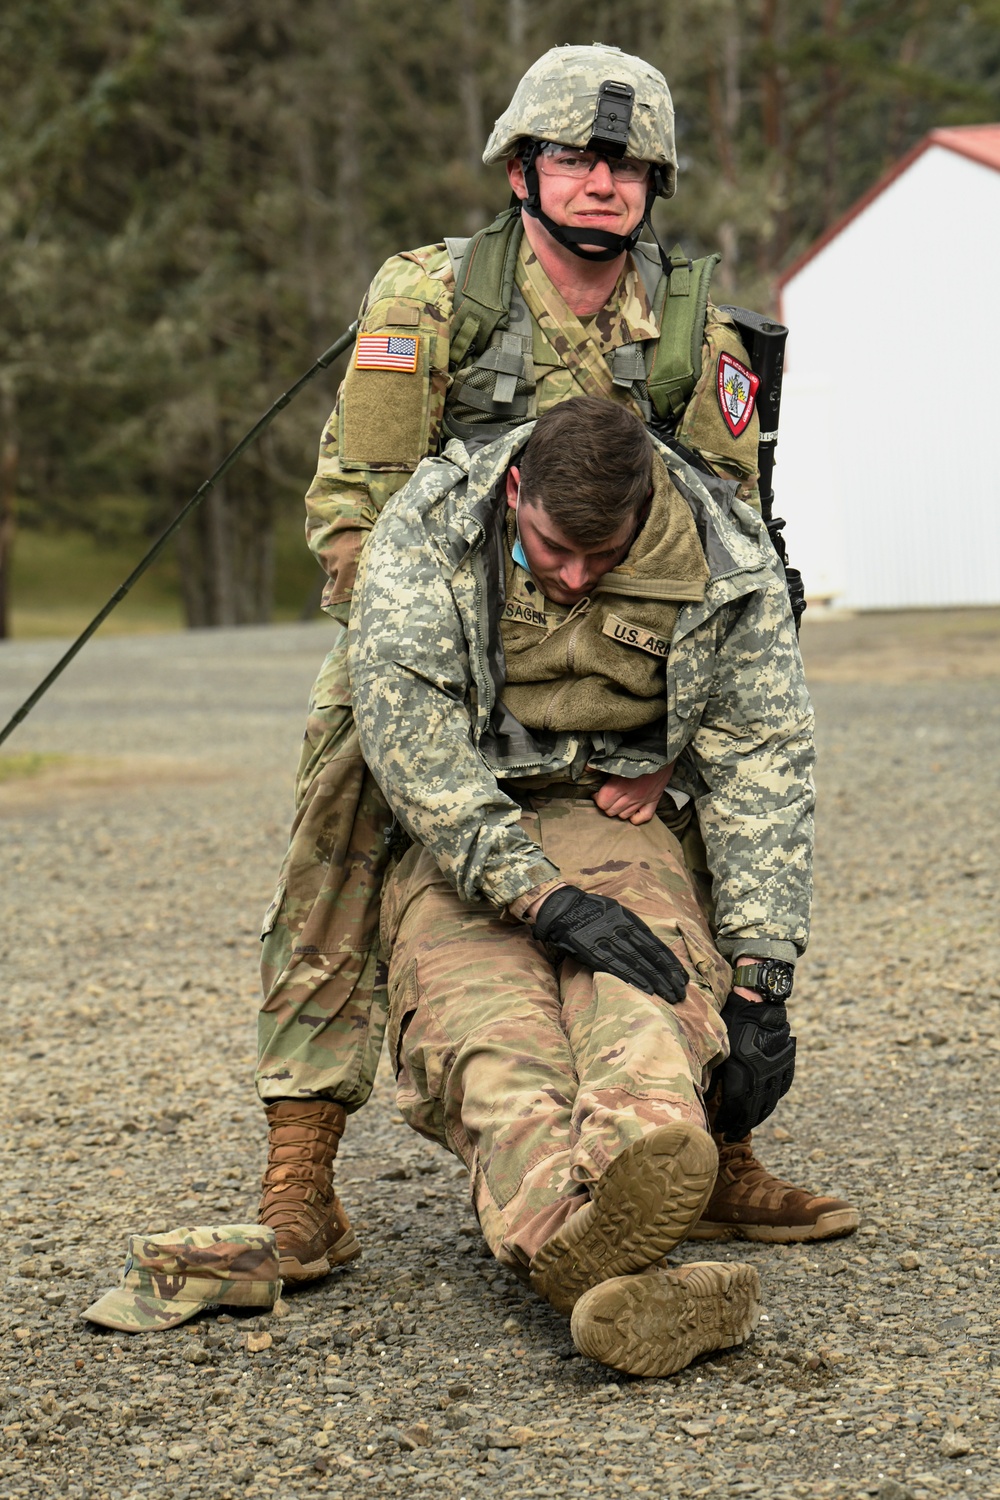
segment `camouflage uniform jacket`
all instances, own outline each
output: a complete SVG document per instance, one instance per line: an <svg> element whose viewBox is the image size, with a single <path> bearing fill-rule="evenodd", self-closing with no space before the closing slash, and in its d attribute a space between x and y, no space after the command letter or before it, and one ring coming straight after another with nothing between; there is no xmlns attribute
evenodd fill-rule
<svg viewBox="0 0 1000 1500"><path fill-rule="evenodd" d="M530 435L528 424L472 455L455 440L438 459L427 459L385 509L362 558L350 630L349 659L356 718L363 754L402 825L431 853L464 900L484 897L500 908L559 874L518 825L521 808L497 783L504 776L548 775L572 762L571 736L555 736L533 767L507 754L502 711L503 663L497 644L505 502L500 483L514 454ZM679 760L671 786L693 795L713 875L719 949L725 954L793 959L806 947L811 892L812 814L812 716L783 578L758 514L736 497L737 483L702 474L657 443L672 480L693 511L710 573L703 600L680 608L665 664L667 712L662 751L648 766ZM599 769L617 770L612 746Z"/></svg>
<svg viewBox="0 0 1000 1500"><path fill-rule="evenodd" d="M374 278L361 308L359 334L416 339L416 367L412 372L359 367L353 359L321 441L316 475L306 497L308 544L328 575L322 607L346 624L358 559L368 533L387 500L404 484L419 462L442 448L444 415L460 386L467 359L451 342L455 275L444 243L391 256ZM659 326L634 257L630 257L606 306L584 325L571 311L544 274L525 237L521 242L516 282L530 319L533 390L528 416L538 416L565 399L582 394L605 396L636 409L627 391L614 383L610 363L621 346L658 339ZM756 412L737 437L726 428L717 397L719 360L729 354L746 363L748 357L731 319L709 303L700 377L683 413L676 440L717 467L741 477L744 496L754 502L759 424Z"/></svg>

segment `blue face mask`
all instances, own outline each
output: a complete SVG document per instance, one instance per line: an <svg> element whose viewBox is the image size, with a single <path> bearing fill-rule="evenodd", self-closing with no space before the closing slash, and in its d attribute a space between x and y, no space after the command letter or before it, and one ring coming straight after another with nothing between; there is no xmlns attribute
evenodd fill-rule
<svg viewBox="0 0 1000 1500"><path fill-rule="evenodd" d="M526 572L530 574L530 568L521 541L519 529L518 513L520 496L520 483L519 481L515 505L515 518L516 536L511 553L513 561Z"/></svg>

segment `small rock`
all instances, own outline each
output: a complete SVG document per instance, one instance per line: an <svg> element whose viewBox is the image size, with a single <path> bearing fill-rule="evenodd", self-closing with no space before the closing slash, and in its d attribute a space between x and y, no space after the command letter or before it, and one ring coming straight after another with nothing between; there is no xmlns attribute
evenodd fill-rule
<svg viewBox="0 0 1000 1500"><path fill-rule="evenodd" d="M399 1445L406 1451L413 1451L418 1448L427 1448L433 1445L433 1436L428 1423L419 1422L399 1432Z"/></svg>
<svg viewBox="0 0 1000 1500"><path fill-rule="evenodd" d="M885 1479L879 1487L876 1493L876 1500L913 1500L913 1491L893 1479Z"/></svg>
<svg viewBox="0 0 1000 1500"><path fill-rule="evenodd" d="M167 1455L172 1461L182 1461L189 1458L199 1450L199 1443L195 1441L186 1441L168 1446Z"/></svg>
<svg viewBox="0 0 1000 1500"><path fill-rule="evenodd" d="M329 1435L324 1431L319 1431L314 1434L313 1440L314 1444L317 1448L324 1449L329 1446Z"/></svg>
<svg viewBox="0 0 1000 1500"><path fill-rule="evenodd" d="M503 1325L503 1332L511 1336L517 1335L523 1331L523 1325L515 1318L511 1317L506 1320Z"/></svg>
<svg viewBox="0 0 1000 1500"><path fill-rule="evenodd" d="M472 1394L472 1389L468 1384L460 1383L453 1383L447 1387L447 1395L453 1400L460 1400Z"/></svg>
<svg viewBox="0 0 1000 1500"><path fill-rule="evenodd" d="M472 1420L474 1414L462 1406L448 1408L444 1416L444 1426L450 1430L457 1431L468 1426Z"/></svg>
<svg viewBox="0 0 1000 1500"><path fill-rule="evenodd" d="M950 1458L962 1457L971 1451L971 1443L957 1432L947 1432L941 1439L939 1447L943 1456Z"/></svg>
<svg viewBox="0 0 1000 1500"><path fill-rule="evenodd" d="M188 1363L195 1365L201 1365L207 1363L210 1357L208 1351L199 1340L191 1340L182 1345L180 1352L180 1357Z"/></svg>
<svg viewBox="0 0 1000 1500"><path fill-rule="evenodd" d="M407 1168L401 1165L397 1165L377 1175L376 1180L391 1182L405 1181L409 1179L410 1174Z"/></svg>
<svg viewBox="0 0 1000 1500"><path fill-rule="evenodd" d="M897 1263L902 1270L907 1271L914 1271L920 1269L922 1262L921 1258L912 1251L907 1251L897 1257Z"/></svg>
<svg viewBox="0 0 1000 1500"><path fill-rule="evenodd" d="M771 1134L774 1141L781 1143L790 1143L794 1138L792 1133L782 1126L778 1125L773 1127Z"/></svg>
<svg viewBox="0 0 1000 1500"><path fill-rule="evenodd" d="M246 1346L249 1353L259 1353L270 1348L274 1342L272 1336L269 1332L265 1331L257 1334L252 1333L247 1335Z"/></svg>
<svg viewBox="0 0 1000 1500"><path fill-rule="evenodd" d="M714 1429L713 1423L706 1420L697 1420L688 1422L681 1422L678 1424L682 1431L692 1437L700 1437L709 1435Z"/></svg>
<svg viewBox="0 0 1000 1500"><path fill-rule="evenodd" d="M495 1429L488 1431L485 1435L485 1443L488 1448L503 1450L519 1449L523 1445L523 1441L517 1434L517 1430L503 1430Z"/></svg>

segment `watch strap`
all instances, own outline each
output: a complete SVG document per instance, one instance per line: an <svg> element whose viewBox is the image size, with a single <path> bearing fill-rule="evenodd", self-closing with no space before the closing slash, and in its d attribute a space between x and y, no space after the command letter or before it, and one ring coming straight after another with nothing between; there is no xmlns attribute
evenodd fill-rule
<svg viewBox="0 0 1000 1500"><path fill-rule="evenodd" d="M787 986L786 996L790 994L794 973L793 967L782 960L764 959L751 964L742 965L735 968L733 972L733 985L753 989L770 999L776 999L775 990L777 988L777 996L781 996L782 985L774 986L770 981L772 973L787 975Z"/></svg>
<svg viewBox="0 0 1000 1500"><path fill-rule="evenodd" d="M733 985L759 990L762 962L739 966L733 970Z"/></svg>

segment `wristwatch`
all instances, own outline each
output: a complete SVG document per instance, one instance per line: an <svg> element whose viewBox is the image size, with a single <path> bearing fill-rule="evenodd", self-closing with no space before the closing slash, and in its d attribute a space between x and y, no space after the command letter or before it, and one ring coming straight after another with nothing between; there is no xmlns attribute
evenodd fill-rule
<svg viewBox="0 0 1000 1500"><path fill-rule="evenodd" d="M773 1003L781 1003L788 999L792 992L795 965L781 960L768 958L738 967L733 971L733 985L753 989L760 993L764 999Z"/></svg>

